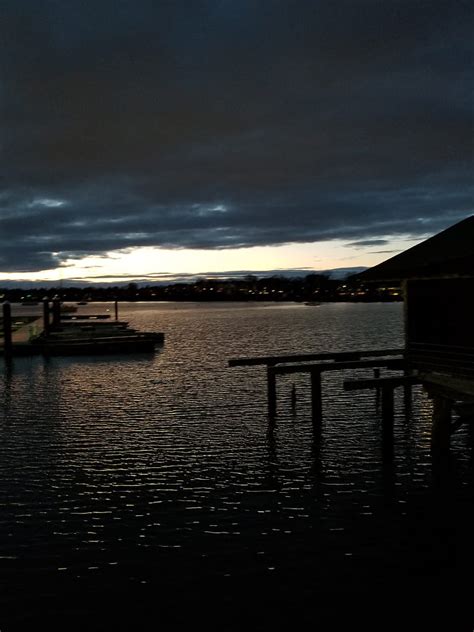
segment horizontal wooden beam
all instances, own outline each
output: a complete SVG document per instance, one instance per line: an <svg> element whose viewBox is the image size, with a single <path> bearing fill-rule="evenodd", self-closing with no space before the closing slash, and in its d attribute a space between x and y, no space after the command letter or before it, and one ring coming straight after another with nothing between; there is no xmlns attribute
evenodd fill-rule
<svg viewBox="0 0 474 632"><path fill-rule="evenodd" d="M270 367L267 369L277 375L299 373L307 373L329 371L357 369L379 367L383 367L394 370L401 370L405 368L406 364L403 358L391 359L371 359L342 362L312 363Z"/></svg>
<svg viewBox="0 0 474 632"><path fill-rule="evenodd" d="M474 347L469 347L457 345L443 344L423 342L417 342L412 340L408 340L407 346L409 349L414 348L414 349L421 348L426 349L451 351L455 352L464 353L474 353Z"/></svg>
<svg viewBox="0 0 474 632"><path fill-rule="evenodd" d="M69 321L90 320L106 320L111 318L110 314L61 314L61 321Z"/></svg>
<svg viewBox="0 0 474 632"><path fill-rule="evenodd" d="M406 386L420 384L423 382L418 378L413 376L398 376L396 377L368 378L349 380L345 380L343 385L345 390L349 391L352 390L356 390L373 389L386 387L391 388L395 388L401 386Z"/></svg>
<svg viewBox="0 0 474 632"><path fill-rule="evenodd" d="M404 355L404 349L398 349L360 350L356 351L325 353L310 353L273 356L266 356L250 358L237 358L229 360L229 367L262 365L273 366L278 364L316 360L351 361L361 360L363 358Z"/></svg>
<svg viewBox="0 0 474 632"><path fill-rule="evenodd" d="M435 375L428 373L423 375L423 382L425 389L430 396L438 396L443 397L452 401L463 401L469 403L474 403L474 384L472 380L467 381L465 388L462 381L458 381L450 377L452 376Z"/></svg>

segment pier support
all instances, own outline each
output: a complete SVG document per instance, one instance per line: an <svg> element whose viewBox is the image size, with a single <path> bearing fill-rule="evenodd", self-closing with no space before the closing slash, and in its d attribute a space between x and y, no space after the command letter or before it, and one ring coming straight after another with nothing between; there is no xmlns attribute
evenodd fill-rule
<svg viewBox="0 0 474 632"><path fill-rule="evenodd" d="M43 301L43 327L44 333L46 336L49 334L50 328L50 315L49 298L44 296Z"/></svg>
<svg viewBox="0 0 474 632"><path fill-rule="evenodd" d="M321 376L322 372L372 368L377 370L381 367L393 370L402 370L405 366L402 350L387 349L386 350L359 351L336 353L301 354L288 356L268 356L256 358L240 358L229 360L229 366L266 365L267 375L267 403L269 420L275 420L277 406L276 375L299 373L309 373L311 377L311 397L313 426L319 426L322 420L322 393ZM384 415L393 420L393 389L395 385L392 383L390 393L385 394ZM370 387L379 388L379 382L386 384L386 380L379 380L377 371ZM291 404L294 412L296 405L296 391L293 384L291 395ZM321 360L317 363L288 364L302 360ZM388 357L395 355L403 356L398 358Z"/></svg>
<svg viewBox="0 0 474 632"><path fill-rule="evenodd" d="M58 327L60 324L61 317L60 310L60 297L56 295L53 299L53 306L52 311L53 315L53 319L52 323L53 327Z"/></svg>
<svg viewBox="0 0 474 632"><path fill-rule="evenodd" d="M12 355L13 346L12 343L12 326L11 309L11 305L8 301L4 301L2 309L3 313L3 320L4 342L4 354L6 358L10 358Z"/></svg>
<svg viewBox="0 0 474 632"><path fill-rule="evenodd" d="M409 378L410 378L411 372L408 368L404 368L404 375L407 379L404 385L404 398L405 416L408 421L408 419L410 414L412 401L412 383Z"/></svg>
<svg viewBox="0 0 474 632"><path fill-rule="evenodd" d="M386 385L381 388L382 396L382 446L383 458L385 467L392 463L393 465L394 432L394 388L390 385Z"/></svg>
<svg viewBox="0 0 474 632"><path fill-rule="evenodd" d="M276 378L273 366L267 366L267 392L268 412L269 418L273 420L276 415Z"/></svg>
<svg viewBox="0 0 474 632"><path fill-rule="evenodd" d="M322 420L322 394L321 375L321 371L311 371L311 392L312 414L312 418L313 424L320 424Z"/></svg>
<svg viewBox="0 0 474 632"><path fill-rule="evenodd" d="M115 320L118 321L118 300L115 300L114 304L115 316Z"/></svg>
<svg viewBox="0 0 474 632"><path fill-rule="evenodd" d="M394 390L393 386L385 385L382 388L382 422L385 429L389 429L393 427L394 413Z"/></svg>
<svg viewBox="0 0 474 632"><path fill-rule="evenodd" d="M297 401L296 394L296 387L294 383L292 384L291 397L291 406L293 414L297 413L296 412L296 405Z"/></svg>
<svg viewBox="0 0 474 632"><path fill-rule="evenodd" d="M376 407L378 410L378 408L380 404L380 388L377 387L375 390L376 398ZM380 377L381 372L380 368L375 368L373 371L373 375L374 379L379 379Z"/></svg>
<svg viewBox="0 0 474 632"><path fill-rule="evenodd" d="M433 395L432 438L432 448L434 456L439 456L449 451L451 427L452 401L440 395Z"/></svg>

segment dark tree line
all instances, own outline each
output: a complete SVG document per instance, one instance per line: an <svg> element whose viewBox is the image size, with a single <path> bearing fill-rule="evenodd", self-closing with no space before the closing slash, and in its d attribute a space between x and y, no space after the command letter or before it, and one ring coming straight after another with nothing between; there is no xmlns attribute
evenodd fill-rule
<svg viewBox="0 0 474 632"><path fill-rule="evenodd" d="M304 277L293 277L276 276L259 278L252 275L236 279L216 279L208 278L186 283L181 282L166 284L143 285L136 283L130 283L126 285L42 288L18 289L0 289L1 300L8 300L12 302L33 301L41 301L44 296L51 298L57 294L64 301L232 301L386 301L401 300L399 288L369 284L365 285L355 280L335 280L324 274L309 274Z"/></svg>

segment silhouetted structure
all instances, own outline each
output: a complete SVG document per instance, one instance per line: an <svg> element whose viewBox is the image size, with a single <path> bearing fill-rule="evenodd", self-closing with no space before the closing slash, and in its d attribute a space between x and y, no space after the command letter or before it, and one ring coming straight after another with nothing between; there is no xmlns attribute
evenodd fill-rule
<svg viewBox="0 0 474 632"><path fill-rule="evenodd" d="M400 254L358 275L359 280L366 282L398 282L402 284L405 306L405 343L408 368L417 375L434 398L434 432L449 436L449 425L452 407L457 405L460 412L467 410L465 404L474 403L474 216L470 216L440 233ZM440 424L446 426L445 430L440 430Z"/></svg>
<svg viewBox="0 0 474 632"><path fill-rule="evenodd" d="M474 215L402 253L360 274L358 278L364 281L396 281L402 283L405 305L405 329L407 358L414 368L421 370L474 381Z"/></svg>
<svg viewBox="0 0 474 632"><path fill-rule="evenodd" d="M327 371L340 371L373 368L375 375L380 376L380 367L395 370L405 370L405 364L403 356L403 349L378 349L374 350L361 350L344 352L310 353L279 356L268 356L248 358L236 358L229 360L229 367L261 365L266 366L267 376L267 390L268 412L270 424L274 423L277 411L277 400L276 379L277 375L285 375L299 373L309 374L311 379L311 399L313 427L318 434L323 414L322 390L321 375ZM393 420L393 390L396 386L394 378L390 378L390 384L382 388L382 414L384 425L391 427ZM397 378L403 381L407 378Z"/></svg>

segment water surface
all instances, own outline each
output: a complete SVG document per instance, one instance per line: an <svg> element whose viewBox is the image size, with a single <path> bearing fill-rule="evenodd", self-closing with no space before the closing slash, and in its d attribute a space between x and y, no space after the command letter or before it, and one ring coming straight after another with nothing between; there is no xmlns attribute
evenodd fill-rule
<svg viewBox="0 0 474 632"><path fill-rule="evenodd" d="M417 387L409 417L397 392L393 450L384 442L374 393L344 393L341 374L324 374L324 422L320 434L312 429L307 376L286 376L278 379L279 413L275 429L270 433L266 411L265 378L263 367L227 368L229 357L398 347L403 345L401 304L326 304L315 308L296 304L121 304L120 315L138 329L166 332L166 344L154 355L70 358L16 358L11 369L0 364L0 557L2 584L0 630L30 629L40 623L60 629L147 629L156 616L174 622L163 629L184 629L187 622L203 620L222 629L268 629L282 621L310 623L323 616L339 620L344 602L354 618L369 598L367 623L380 621L374 614L378 604L396 604L396 612L408 613L409 603L423 620L433 614L432 601L443 604L436 617L446 614L463 623L470 623L462 576L472 568L472 434L465 426L453 436L449 468L434 469L430 453L430 400ZM298 400L296 414L290 407L290 393L294 383ZM94 304L80 310L101 313L112 306ZM371 375L364 370L343 377ZM455 594L456 606L447 605Z"/></svg>

